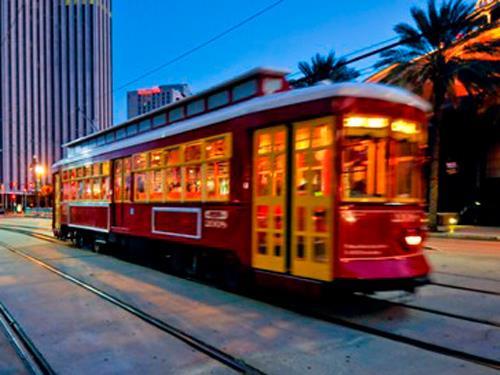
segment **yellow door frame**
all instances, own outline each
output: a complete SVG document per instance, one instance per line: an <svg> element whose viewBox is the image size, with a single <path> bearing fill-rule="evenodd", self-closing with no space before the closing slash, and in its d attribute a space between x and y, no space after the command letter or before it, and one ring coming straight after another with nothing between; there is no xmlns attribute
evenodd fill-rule
<svg viewBox="0 0 500 375"><path fill-rule="evenodd" d="M293 124L293 144L288 146L293 148L293 169L291 192L292 196L291 259L291 271L293 275L331 282L333 278L333 216L334 162L333 158L334 144L334 117L328 117ZM329 178L330 190L329 194L323 194L314 190L314 180L319 178L322 184L325 174ZM327 174L322 166L314 166L314 157L324 151L329 158L330 170ZM315 145L313 129L326 125L327 142ZM298 156L302 156L306 166L299 171L297 164ZM318 230L314 223L320 219L327 230ZM306 135L305 139L298 139L300 129L301 136ZM302 215L297 214L300 208Z"/></svg>
<svg viewBox="0 0 500 375"><path fill-rule="evenodd" d="M254 268L278 272L286 272L287 240L287 178L288 129L284 126L276 126L259 130L254 133L253 148L253 197L252 220L252 264ZM268 194L262 194L259 190L259 177L271 179L267 184ZM261 148L259 144L260 136L268 135L269 142L268 149ZM268 170L259 171L258 162L263 159L267 159ZM277 135L280 131L283 135L284 146L278 149ZM259 207L265 210L267 206L266 217L258 216ZM277 163L281 158L281 172ZM279 173L281 173L281 185L277 186L279 182ZM261 176L262 172L268 176Z"/></svg>

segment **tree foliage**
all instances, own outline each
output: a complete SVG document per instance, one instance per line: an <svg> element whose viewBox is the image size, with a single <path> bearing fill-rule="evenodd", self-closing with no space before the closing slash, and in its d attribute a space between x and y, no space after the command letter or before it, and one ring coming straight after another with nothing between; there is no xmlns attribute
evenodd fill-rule
<svg viewBox="0 0 500 375"><path fill-rule="evenodd" d="M336 57L334 52L331 52L325 56L318 53L311 58L311 62L303 61L298 64L298 68L303 75L303 78L291 82L294 87L302 87L311 86L323 80L328 80L335 82L351 81L358 77L359 73L356 69L347 67L344 59Z"/></svg>

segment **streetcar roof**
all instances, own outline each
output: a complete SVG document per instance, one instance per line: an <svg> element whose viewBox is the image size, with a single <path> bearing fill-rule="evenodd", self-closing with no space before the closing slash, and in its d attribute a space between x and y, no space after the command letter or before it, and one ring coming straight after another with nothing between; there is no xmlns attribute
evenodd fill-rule
<svg viewBox="0 0 500 375"><path fill-rule="evenodd" d="M382 100L414 107L428 113L431 109L430 104L420 97L402 88L374 83L349 83L323 84L305 88L297 89L256 97L243 102L206 113L174 123L105 145L84 147L75 155L71 155L53 164L54 169L65 164L77 163L89 158L111 152L190 131L202 128L232 119L259 112L327 98L344 97L351 97Z"/></svg>

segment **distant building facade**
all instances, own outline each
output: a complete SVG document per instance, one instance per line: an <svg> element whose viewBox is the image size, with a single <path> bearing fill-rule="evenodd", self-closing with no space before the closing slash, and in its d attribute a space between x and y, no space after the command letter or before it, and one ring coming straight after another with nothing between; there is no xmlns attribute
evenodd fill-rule
<svg viewBox="0 0 500 375"><path fill-rule="evenodd" d="M33 192L37 182L50 183L50 166L63 156L61 145L75 139L110 126L112 122L111 31L111 0L1 0L0 8L0 193L13 195ZM45 171L41 179L34 176L35 164L42 165Z"/></svg>
<svg viewBox="0 0 500 375"><path fill-rule="evenodd" d="M187 84L174 84L170 85L164 85L156 87L131 91L128 92L127 101L128 119L132 118L149 112L171 103L175 102L191 95L191 90Z"/></svg>

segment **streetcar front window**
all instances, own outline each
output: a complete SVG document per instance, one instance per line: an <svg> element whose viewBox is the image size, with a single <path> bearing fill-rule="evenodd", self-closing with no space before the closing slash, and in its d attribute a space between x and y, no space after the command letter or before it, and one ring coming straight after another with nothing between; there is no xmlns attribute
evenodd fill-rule
<svg viewBox="0 0 500 375"><path fill-rule="evenodd" d="M379 201L410 202L422 199L422 158L425 145L425 133L422 127L415 123L402 120L395 120L391 122L388 118L349 117L344 120L344 135L342 155L342 189L343 199L347 201Z"/></svg>
<svg viewBox="0 0 500 375"><path fill-rule="evenodd" d="M386 155L386 140L382 139L366 139L354 137L346 141L344 147L342 161L342 178L344 194L344 198L349 199L383 199L386 195L386 165L385 161Z"/></svg>

